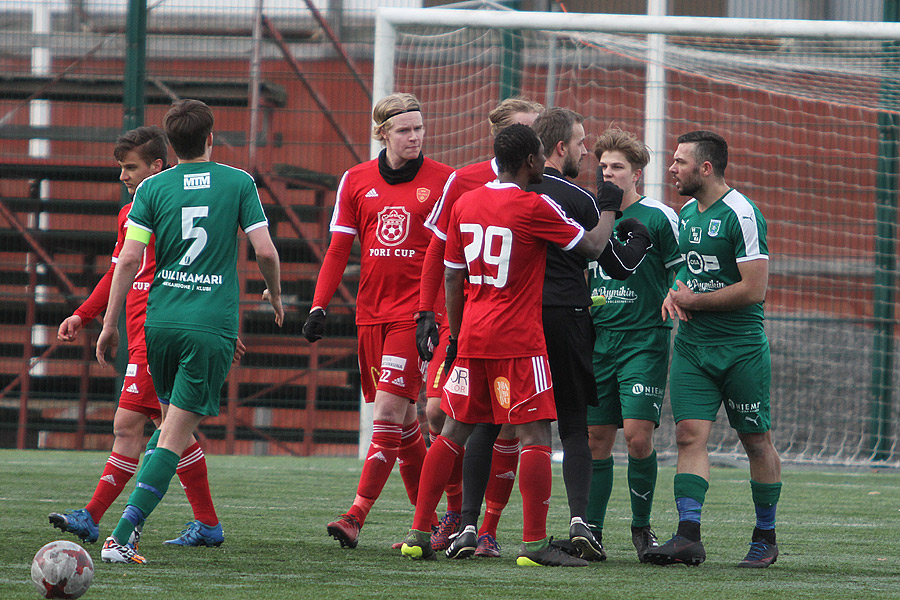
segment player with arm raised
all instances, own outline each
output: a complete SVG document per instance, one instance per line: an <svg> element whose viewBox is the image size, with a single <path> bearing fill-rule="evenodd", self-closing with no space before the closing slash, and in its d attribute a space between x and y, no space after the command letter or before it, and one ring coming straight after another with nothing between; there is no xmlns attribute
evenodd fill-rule
<svg viewBox="0 0 900 600"><path fill-rule="evenodd" d="M770 402L771 363L769 346L763 324L768 277L768 255L765 220L754 203L726 183L724 174L728 161L728 146L721 136L709 131L695 131L680 135L670 170L679 194L691 198L680 211L679 247L685 261L661 307L662 319L675 318L682 320L675 336L670 378L670 394L679 454L673 488L680 521L676 533L668 542L644 554L649 562L662 565L677 563L698 565L707 557L700 535L701 511L709 485L710 469L707 442L719 408L723 403L731 427L736 431L749 460L751 493L757 516L748 554L737 566L762 569L774 563L778 556L775 529L776 509L782 487L780 459L771 439Z"/></svg>
<svg viewBox="0 0 900 600"><path fill-rule="evenodd" d="M588 404L597 400L591 367L592 331L588 310L591 300L585 278L586 259L576 253L564 251L554 244L548 244L542 298L543 328L551 371L556 386L554 390L558 419L558 428L564 449L563 470L570 512L569 543L562 546L589 560L602 560L605 556L602 546L594 537L585 522L591 475L591 462L585 410ZM528 190L545 194L558 203L566 215L589 231L602 221L610 230L622 197L621 191L612 184L601 185L600 206L592 194L568 180L577 176L585 154L583 116L567 109L553 108L543 113L532 125L547 151L543 182L529 186ZM498 437L497 430L479 424L467 443L467 456L482 432L489 431L497 438L492 464L467 460L465 466L463 531L453 541L447 552L447 557L460 558L470 555L472 550L479 556L499 556L496 534L500 516L510 497L518 455L518 439L507 440L504 436L515 438L514 427L505 424ZM620 223L620 234L626 245L611 238L600 259L619 277L627 277L643 257L649 243L646 231L637 221ZM482 493L486 503L485 518L476 536L475 529ZM509 448L506 455L498 453L498 448Z"/></svg>
<svg viewBox="0 0 900 600"><path fill-rule="evenodd" d="M440 408L441 389L446 382L447 372L443 369L448 333L444 312L443 286L444 272L443 259L450 213L455 202L463 193L476 189L497 178L496 158L459 168L449 178L441 196L425 224L433 233L423 266L417 320L417 345L421 359L430 361L426 383L426 410L432 443L441 432L445 415ZM515 473L518 462L518 441L512 428L507 429L511 435L498 437L493 426L480 425L467 442L467 458L460 457L447 488L447 509L432 537L433 550L443 550L449 546L451 536L466 522L477 523L484 491L484 484L469 484L470 489L479 490L473 497L466 493L462 481L464 469L466 478L486 479L492 464L503 471ZM543 105L524 98L512 97L502 101L488 114L492 137L510 125L517 123L530 126L543 110ZM498 491L495 495L509 497L514 481L514 477L498 480L501 487L509 487L508 491ZM493 550L489 542L484 551L489 553ZM464 493L469 500L463 501Z"/></svg>
<svg viewBox="0 0 900 600"><path fill-rule="evenodd" d="M652 247L633 275L626 280L613 279L598 262L590 265L591 294L605 296L606 304L593 312L593 324L597 332L592 353L599 405L588 407L588 420L593 467L588 517L591 526L600 539L613 483L613 449L618 429L623 428L628 454L628 483L632 513L632 540L642 563L647 550L659 545L650 527L650 517L657 476L657 461L653 443L653 432L658 427L668 371L671 319L660 323L659 312L675 271L683 261L678 246L678 215L665 204L638 194L636 187L650 158L649 149L632 134L613 127L600 135L593 149L599 163L598 176L623 189L622 218L636 218L649 229Z"/></svg>
<svg viewBox="0 0 900 600"><path fill-rule="evenodd" d="M113 424L114 441L111 453L92 497L84 509L49 514L50 523L57 528L73 533L86 542L94 543L98 538L100 520L136 472L144 441L144 427L148 418L159 428L165 406L161 405L148 370L144 326L148 294L155 270L154 241L151 237L126 302L126 317L129 359ZM177 473L193 510L195 520L187 527L196 533L185 534L167 542L182 545L209 545L224 540L222 530L210 495L205 455L196 439L192 439L178 464ZM164 132L156 126L144 126L128 131L117 139L114 154L121 169L120 179L131 196L144 179L163 170L167 163L167 143ZM59 326L58 339L65 342L75 342L82 327L98 316L107 306L113 274L125 239L128 213L133 205L130 201L120 209L118 217L118 234L110 268L84 303ZM157 428L147 445L146 452L152 453L159 435ZM137 547L138 530L132 542Z"/></svg>
<svg viewBox="0 0 900 600"><path fill-rule="evenodd" d="M218 415L221 389L228 374L237 345L239 288L237 275L238 227L246 233L267 286L277 325L283 322L278 254L269 236L268 225L252 176L243 171L211 161L213 113L205 103L193 99L174 103L165 116L165 131L178 159L178 165L143 181L136 191L126 236L112 280L108 306L95 352L101 365L107 366L106 352L115 353L119 339L117 324L124 299L134 280L151 237L155 238L156 269L149 295L145 325L148 364L158 396L169 403L155 450L146 460L121 519L100 553L104 562L146 563L128 542L135 528L141 525L162 499L197 426L206 415Z"/></svg>
<svg viewBox="0 0 900 600"><path fill-rule="evenodd" d="M388 479L394 463L400 461L400 471L410 502L415 504L426 447L420 430L415 404L421 391L424 364L419 359L416 347L414 314L419 304L419 280L431 233L423 225L453 169L421 154L425 130L420 102L410 93L394 93L378 101L373 109L374 137L386 145L377 158L349 169L341 178L331 224L332 237L317 279L313 305L302 332L311 343L319 340L325 333L325 312L344 271L354 239L359 236L362 255L356 318L362 391L366 402L374 404L373 435L351 508L327 526L327 532L345 547L356 548L360 529Z"/></svg>
<svg viewBox="0 0 900 600"><path fill-rule="evenodd" d="M493 144L499 172L498 180L459 197L451 213L445 258L445 284L451 341L447 362L455 358L440 406L447 416L440 436L434 441L426 457L413 526L402 547L403 554L416 560L436 557L430 543L429 520L448 480L451 469L476 423L516 423L522 442L520 488L523 500L523 542L516 562L521 565L582 566L589 564L550 545L545 531L551 484L550 451L550 422L556 417L551 378L541 326L541 291L548 240L591 257L597 256L607 243L612 221L586 233L580 225L567 217L551 198L524 191L525 186L541 181L545 159L541 141L530 127L516 124L498 133ZM468 295L463 298L463 283L468 280Z"/></svg>

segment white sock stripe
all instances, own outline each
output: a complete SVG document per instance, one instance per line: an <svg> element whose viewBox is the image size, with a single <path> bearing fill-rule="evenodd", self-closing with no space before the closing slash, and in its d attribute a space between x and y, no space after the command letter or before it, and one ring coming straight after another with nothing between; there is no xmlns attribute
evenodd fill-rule
<svg viewBox="0 0 900 600"><path fill-rule="evenodd" d="M499 454L509 454L507 455L517 454L519 451L519 444L511 445L502 445L495 444L493 450Z"/></svg>
<svg viewBox="0 0 900 600"><path fill-rule="evenodd" d="M373 433L395 433L402 434L402 426L398 424L373 424Z"/></svg>
<svg viewBox="0 0 900 600"><path fill-rule="evenodd" d="M523 455L527 452L540 452L550 457L551 452L545 449L542 449L534 446L530 446L523 449L521 453Z"/></svg>
<svg viewBox="0 0 900 600"><path fill-rule="evenodd" d="M415 436L420 434L420 430L418 426L414 427L416 428L405 429L401 431L401 439L405 440L411 438L415 437Z"/></svg>
<svg viewBox="0 0 900 600"><path fill-rule="evenodd" d="M177 468L184 468L192 464L194 464L204 459L205 457L202 449L198 448L197 450L193 452L186 456L182 456L177 465Z"/></svg>
<svg viewBox="0 0 900 600"><path fill-rule="evenodd" d="M127 462L115 457L110 456L106 462L128 473L133 474L136 472L138 466L137 462L133 463Z"/></svg>
<svg viewBox="0 0 900 600"><path fill-rule="evenodd" d="M451 445L448 440L441 438L441 440L445 445L448 448L456 455L459 455L459 451L451 446Z"/></svg>

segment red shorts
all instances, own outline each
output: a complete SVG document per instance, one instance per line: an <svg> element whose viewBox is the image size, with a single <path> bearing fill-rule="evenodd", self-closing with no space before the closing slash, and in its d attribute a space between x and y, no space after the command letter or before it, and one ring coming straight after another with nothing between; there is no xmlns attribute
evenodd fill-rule
<svg viewBox="0 0 900 600"><path fill-rule="evenodd" d="M434 351L432 359L428 364L425 393L427 398L440 398L442 395L442 390L448 378L449 373L444 370L444 364L446 357L446 351L449 340L449 327L445 324L439 322L439 342Z"/></svg>
<svg viewBox="0 0 900 600"><path fill-rule="evenodd" d="M422 385L425 364L419 358L416 346L415 335L416 325L413 319L408 321L358 326L358 350L362 390L366 402L370 403L374 401L376 391L384 391L402 397L408 398L413 403L417 401Z"/></svg>
<svg viewBox="0 0 900 600"><path fill-rule="evenodd" d="M161 417L161 407L150 374L146 357L138 357L130 356L130 360L136 362L128 362L119 401L119 407L146 415L149 419L157 419Z"/></svg>
<svg viewBox="0 0 900 600"><path fill-rule="evenodd" d="M522 424L542 420L556 420L556 412L549 366L546 354L534 357L502 359L457 358L443 390L441 409L451 418L464 423Z"/></svg>

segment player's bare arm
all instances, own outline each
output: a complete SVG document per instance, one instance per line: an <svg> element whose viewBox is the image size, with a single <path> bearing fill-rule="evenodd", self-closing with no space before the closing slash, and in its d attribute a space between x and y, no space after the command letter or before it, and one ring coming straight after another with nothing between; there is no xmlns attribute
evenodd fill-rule
<svg viewBox="0 0 900 600"><path fill-rule="evenodd" d="M77 338L79 331L83 328L83 323L81 317L77 315L71 315L62 322L59 327L57 336L60 341L67 342L73 342Z"/></svg>
<svg viewBox="0 0 900 600"><path fill-rule="evenodd" d="M582 238L573 249L576 253L587 258L594 260L599 256L609 243L616 217L615 212L609 211L602 211L597 225L589 231L586 231Z"/></svg>
<svg viewBox="0 0 900 600"><path fill-rule="evenodd" d="M234 354L232 360L232 364L237 364L241 359L246 352L246 346L239 337L236 340L236 345Z"/></svg>
<svg viewBox="0 0 900 600"><path fill-rule="evenodd" d="M464 284L467 274L466 270L447 267L445 269L445 282L444 280L446 298L448 323L451 337L458 338L460 331L464 300L463 292Z"/></svg>
<svg viewBox="0 0 900 600"><path fill-rule="evenodd" d="M741 275L741 281L714 291L698 294L689 289L682 281L676 281L678 288L670 291L666 301L670 300L682 309L689 311L729 311L736 310L765 301L768 276L768 259L757 259L738 263L738 268Z"/></svg>
<svg viewBox="0 0 900 600"><path fill-rule="evenodd" d="M663 302L661 309L661 316L663 321L665 321L669 318L676 320L686 321L691 319L691 313L678 305L672 297L673 291L671 288ZM677 284L686 288L682 282L678 281Z"/></svg>
<svg viewBox="0 0 900 600"><path fill-rule="evenodd" d="M281 297L280 268L279 255L272 241L267 227L261 227L251 230L247 235L255 250L257 263L266 283L268 295L268 300L272 306L275 313L275 321L278 326L282 326L284 315Z"/></svg>
<svg viewBox="0 0 900 600"><path fill-rule="evenodd" d="M100 366L107 366L106 355L108 349L111 357L115 355L119 340L118 323L126 296L140 267L142 256L147 244L135 239L126 238L118 258L111 285L109 300L103 323L103 327L97 342L96 355Z"/></svg>

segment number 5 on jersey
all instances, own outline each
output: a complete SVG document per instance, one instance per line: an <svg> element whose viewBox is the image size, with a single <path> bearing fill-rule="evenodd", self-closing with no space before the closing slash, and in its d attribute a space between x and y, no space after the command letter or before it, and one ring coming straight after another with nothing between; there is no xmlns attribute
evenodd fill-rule
<svg viewBox="0 0 900 600"><path fill-rule="evenodd" d="M182 207L182 236L183 240L188 240L193 239L193 242L179 262L183 266L189 266L193 262L206 246L207 242L207 232L201 227L195 226L195 220L208 216L209 206L199 206L197 207Z"/></svg>

